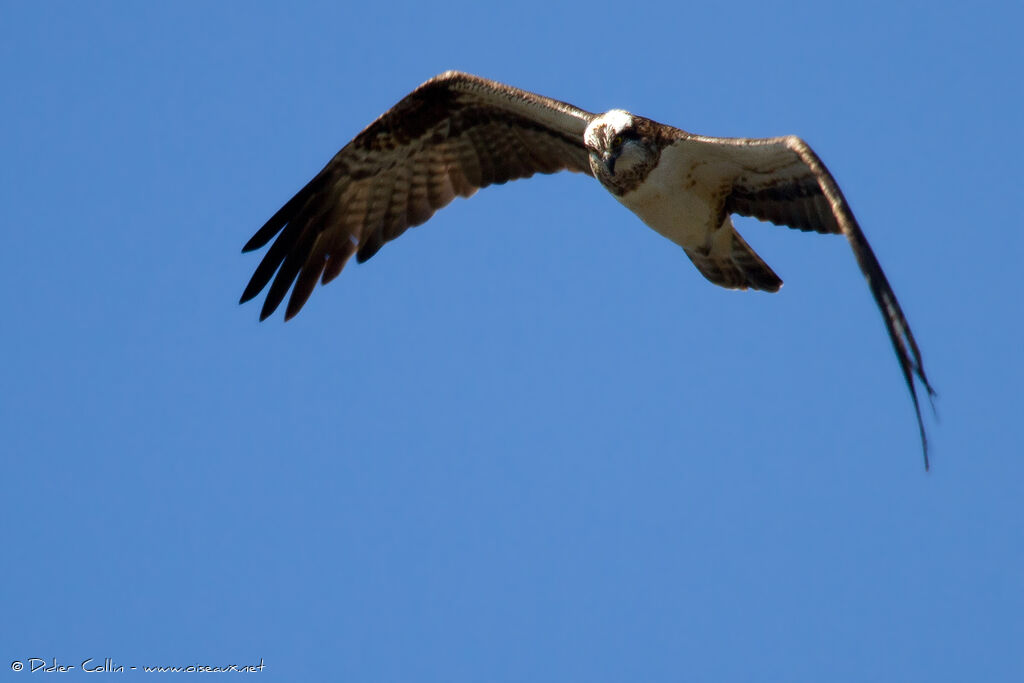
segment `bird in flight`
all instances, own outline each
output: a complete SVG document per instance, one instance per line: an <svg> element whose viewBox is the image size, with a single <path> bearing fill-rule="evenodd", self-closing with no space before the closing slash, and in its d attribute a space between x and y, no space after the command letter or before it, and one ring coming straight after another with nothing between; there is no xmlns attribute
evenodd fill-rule
<svg viewBox="0 0 1024 683"><path fill-rule="evenodd" d="M777 292L783 282L734 229L732 213L802 230L845 235L883 317L915 410L927 469L928 445L915 379L920 382L930 399L935 395L923 368L920 351L890 284L834 178L811 148L797 136L766 138L719 138L697 135L617 109L600 114L473 75L448 70L419 86L345 145L324 168L267 221L242 248L246 253L271 243L241 296L241 304L254 298L269 285L259 319L270 317L291 290L284 319L296 316L318 283L326 284L338 276L351 255L361 264L408 228L422 224L457 196L468 197L487 185L564 170L589 174L652 229L681 246L698 270L712 283L728 288Z"/></svg>

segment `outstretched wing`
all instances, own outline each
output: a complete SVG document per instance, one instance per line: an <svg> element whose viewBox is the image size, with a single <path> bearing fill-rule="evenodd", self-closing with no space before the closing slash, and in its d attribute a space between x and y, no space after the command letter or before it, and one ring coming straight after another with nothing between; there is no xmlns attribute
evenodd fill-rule
<svg viewBox="0 0 1024 683"><path fill-rule="evenodd" d="M293 317L305 303L319 279L324 285L338 275L353 252L361 263L409 228L423 223L458 195L468 197L480 188L539 173L551 173L566 169L591 174L582 135L593 115L570 105L467 74L450 71L425 82L356 136L246 243L243 253L260 248L277 236L240 297L243 304L271 284L260 315L261 321L273 313L291 288L285 319Z"/></svg>
<svg viewBox="0 0 1024 683"><path fill-rule="evenodd" d="M681 131L678 144L695 145L694 153L704 157L720 179L725 192L724 212L749 216L802 230L842 234L846 236L882 315L915 408L927 469L928 465L928 445L914 378L919 379L930 398L935 395L924 370L920 351L897 299L877 259L834 178L811 148L800 138L793 136L763 139L717 138L691 135Z"/></svg>

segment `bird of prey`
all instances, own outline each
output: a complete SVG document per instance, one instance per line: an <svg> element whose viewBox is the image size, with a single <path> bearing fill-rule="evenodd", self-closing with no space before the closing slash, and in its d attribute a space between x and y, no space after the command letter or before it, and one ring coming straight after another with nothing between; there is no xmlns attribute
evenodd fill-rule
<svg viewBox="0 0 1024 683"><path fill-rule="evenodd" d="M319 280L324 285L338 276L353 253L361 264L408 228L422 224L457 196L469 197L480 188L542 173L566 170L592 175L619 201L657 232L679 245L701 273L713 283L727 288L777 291L783 282L733 228L732 213L798 229L845 235L882 315L915 409L927 469L929 448L914 378L920 381L930 398L935 395L923 368L920 351L890 284L834 178L811 148L799 137L719 138L697 135L617 109L598 115L565 103L470 74L448 71L420 85L346 144L321 171L265 223L244 246L243 252L259 249L274 239L240 298L244 304L270 285L259 319L270 316L291 290L284 318L289 320L302 308Z"/></svg>

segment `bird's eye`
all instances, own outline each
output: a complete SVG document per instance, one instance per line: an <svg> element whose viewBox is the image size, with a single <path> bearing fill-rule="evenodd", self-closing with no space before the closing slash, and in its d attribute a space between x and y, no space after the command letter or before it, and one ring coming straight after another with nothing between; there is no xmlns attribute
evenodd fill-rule
<svg viewBox="0 0 1024 683"><path fill-rule="evenodd" d="M612 141L612 147L619 147L623 144L624 140L622 135L616 135Z"/></svg>

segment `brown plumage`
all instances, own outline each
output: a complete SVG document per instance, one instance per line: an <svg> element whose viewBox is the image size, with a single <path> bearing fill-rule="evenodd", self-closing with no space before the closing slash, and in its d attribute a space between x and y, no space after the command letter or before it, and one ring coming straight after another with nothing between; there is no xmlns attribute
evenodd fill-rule
<svg viewBox="0 0 1024 683"><path fill-rule="evenodd" d="M251 238L242 251L258 250L277 236L243 292L241 303L252 299L271 283L261 313L261 321L273 313L292 288L285 316L287 320L299 312L319 280L325 284L336 277L354 252L359 263L368 260L387 242L398 237L409 227L420 225L458 196L470 197L477 189L540 173L553 173L563 169L590 174L587 152L582 144L583 131L594 115L571 106L458 72L448 72L426 82L371 124L346 146Z"/></svg>
<svg viewBox="0 0 1024 683"><path fill-rule="evenodd" d="M737 233L729 216L739 214L806 231L845 235L881 312L912 399L928 467L927 441L914 378L920 381L930 398L935 393L926 378L920 351L889 282L832 175L806 143L793 136L762 139L705 137L614 109L599 116L565 103L460 72L446 72L424 83L357 135L244 245L246 253L272 242L240 298L244 304L270 285L259 319L272 315L291 289L284 319L295 316L319 282L325 284L338 276L353 253L361 263L410 227L420 225L457 196L469 197L479 188L537 174L567 170L594 175L609 192L655 230L680 246L709 281L728 288L777 291L783 282Z"/></svg>
<svg viewBox="0 0 1024 683"><path fill-rule="evenodd" d="M927 437L922 418L914 377L920 380L929 398L937 395L927 378L919 348L900 305L882 268L837 183L822 161L804 141L794 136L760 139L696 136L677 129L676 142L672 145L685 148L688 155L702 160L701 166L722 185L718 194L722 203L724 220L731 212L802 230L845 235L881 313L904 378L912 397L927 469L929 464ZM748 279L764 269L774 277L770 269L750 250L759 263L745 269ZM748 281L747 286L774 291L769 287L760 287Z"/></svg>

